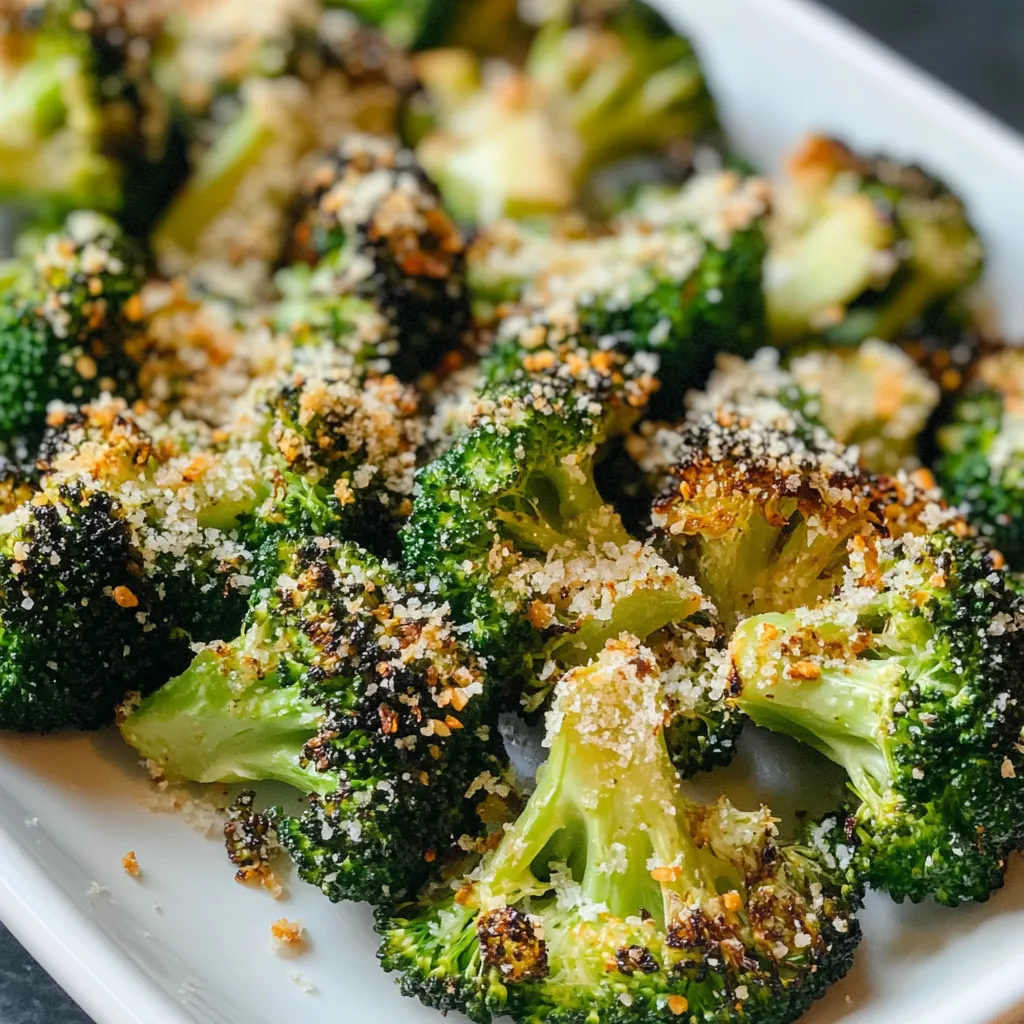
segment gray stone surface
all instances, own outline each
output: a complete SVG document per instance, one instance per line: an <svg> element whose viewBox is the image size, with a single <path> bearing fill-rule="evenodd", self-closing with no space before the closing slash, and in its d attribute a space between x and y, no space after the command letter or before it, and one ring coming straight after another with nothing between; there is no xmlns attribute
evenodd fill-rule
<svg viewBox="0 0 1024 1024"><path fill-rule="evenodd" d="M1024 131L1024 5L1017 0L824 0L825 5L854 21L1018 129ZM8 932L0 926L0 1024L89 1024L89 1018L72 1003Z"/></svg>

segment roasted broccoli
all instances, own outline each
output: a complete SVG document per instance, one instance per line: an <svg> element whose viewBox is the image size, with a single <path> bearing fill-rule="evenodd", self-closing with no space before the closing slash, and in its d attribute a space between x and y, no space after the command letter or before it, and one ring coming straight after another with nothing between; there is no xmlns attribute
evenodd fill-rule
<svg viewBox="0 0 1024 1024"><path fill-rule="evenodd" d="M131 235L143 237L188 172L184 138L152 76L152 55L164 28L165 12L152 5L128 5L101 0L29 0L9 9L3 24L4 50L0 60L0 120L4 132L0 149L0 198L43 214L82 207L115 213Z"/></svg>
<svg viewBox="0 0 1024 1024"><path fill-rule="evenodd" d="M202 781L277 779L313 794L311 810L295 818L277 810L272 821L280 843L292 854L301 875L334 899L395 899L424 880L432 862L460 837L481 831L478 810L489 789L507 793L497 738L488 730L491 687L482 663L462 647L443 605L436 604L402 581L399 572L352 545L311 538L303 544L280 546L277 583L259 595L241 638L205 649L188 670L145 701L122 722L122 734L142 754L157 761L167 776Z"/></svg>
<svg viewBox="0 0 1024 1024"><path fill-rule="evenodd" d="M117 209L121 199L120 176L118 165L104 153L103 141L104 128L99 83L94 72L92 49L87 35L73 31L39 4L27 3L0 13L0 29L4 44L0 56L0 200L29 205L37 210L87 208Z"/></svg>
<svg viewBox="0 0 1024 1024"><path fill-rule="evenodd" d="M812 848L780 841L770 811L742 812L723 800L708 806L697 804L680 788L666 748L655 657L632 637L613 641L592 663L573 669L559 682L547 722L548 758L523 813L454 894L447 883L378 917L383 967L402 974L402 990L443 1011L460 1010L481 1023L504 1015L532 1024L592 1020L791 1022L848 968L861 931L854 916L859 896Z"/></svg>
<svg viewBox="0 0 1024 1024"><path fill-rule="evenodd" d="M376 342L377 353L388 356L393 370L406 379L435 365L446 350L459 347L471 323L465 276L465 246L461 231L444 210L439 193L411 153L392 142L367 135L351 134L313 167L299 199L300 208L292 233L289 259L315 267L309 280L314 312L322 318L312 326L344 334L367 304L385 320L389 346Z"/></svg>
<svg viewBox="0 0 1024 1024"><path fill-rule="evenodd" d="M642 153L655 153L715 127L715 114L698 62L689 44L643 3L631 0L612 7L604 17L556 19L543 27L531 45L524 69L500 63L483 64L470 52L450 49L426 54L417 65L433 104L434 124L419 144L418 153L455 213L465 220L488 222L504 216L519 217L560 211L574 206L594 169Z"/></svg>
<svg viewBox="0 0 1024 1024"><path fill-rule="evenodd" d="M1008 349L983 356L972 369L970 383L953 407L947 422L936 434L940 455L936 468L939 480L949 500L967 505L971 523L998 548L1016 570L1024 567L1024 350Z"/></svg>
<svg viewBox="0 0 1024 1024"><path fill-rule="evenodd" d="M981 244L958 197L925 170L881 156L862 157L837 140L812 135L790 159L791 188L781 191L765 276L769 320L775 340L786 344L814 334L843 344L874 337L889 339L935 306L961 295L980 276L983 260Z"/></svg>
<svg viewBox="0 0 1024 1024"><path fill-rule="evenodd" d="M810 422L824 426L841 445L856 446L860 464L872 472L892 473L918 466L917 445L940 401L940 388L898 347L872 338L855 347L814 348L782 361L776 349L762 349L747 363L728 354L719 356L716 370L703 391L690 393L686 402L692 413L713 413L724 404L744 405L752 414L772 418L774 401Z"/></svg>
<svg viewBox="0 0 1024 1024"><path fill-rule="evenodd" d="M839 595L818 605L754 617L741 623L731 641L730 701L759 724L789 734L814 747L847 770L852 800L821 834L821 839L851 876L861 876L899 900L934 896L944 904L983 899L1002 884L1005 857L1021 841L1020 746L1022 724L1020 632L1024 611L983 548L941 530L923 537L869 541L854 556Z"/></svg>
<svg viewBox="0 0 1024 1024"><path fill-rule="evenodd" d="M113 722L115 707L129 691L149 689L189 663L188 637L167 618L155 586L142 575L140 555L126 510L109 494L80 487L57 487L26 501L0 518L0 648L4 652L0 679L0 727L27 732L46 732L67 727L92 728Z"/></svg>
<svg viewBox="0 0 1024 1024"><path fill-rule="evenodd" d="M658 356L660 389L655 404L662 412L675 416L681 413L684 386L699 381L712 365L716 350L751 355L766 335L760 270L765 247L760 219L766 208L765 183L728 173L697 177L678 193L649 193L615 223L613 233L590 237L564 237L503 224L481 237L470 252L470 280L477 305L513 302L525 310L544 311L553 319L573 309L583 330L634 351L650 351Z"/></svg>
<svg viewBox="0 0 1024 1024"><path fill-rule="evenodd" d="M202 20L181 16L171 19L159 63L161 88L174 99L176 112L187 126L193 170L153 233L152 242L162 270L170 274L185 272L213 293L247 301L272 295L271 275L286 245L290 215L310 162L318 151L332 149L349 131L394 132L399 109L416 82L409 61L372 29L360 25L350 12L311 5L312 10L284 12L281 17L246 19L242 9L233 13L240 23L236 32L211 31Z"/></svg>
<svg viewBox="0 0 1024 1024"><path fill-rule="evenodd" d="M9 452L22 448L29 457L44 432L47 405L54 400L81 403L109 390L133 398L137 366L125 348L137 329L141 308L136 296L143 280L138 254L109 220L82 210L70 216L62 232L47 236L35 257L25 257L12 269L12 280L0 302L0 448Z"/></svg>
<svg viewBox="0 0 1024 1024"><path fill-rule="evenodd" d="M615 401L599 402L600 389L608 382L609 353L593 351L594 361L578 353L560 365L551 344L535 372L514 373L483 394L476 426L418 474L412 513L402 535L405 563L451 605L455 617L466 624L467 643L490 659L511 687L528 679L535 690L523 699L528 707L542 699L548 684L540 685L557 667L585 660L624 629L645 637L671 622L684 619L701 605L701 595L648 546L631 537L614 511L604 503L593 481L593 455L610 426L620 422Z"/></svg>
<svg viewBox="0 0 1024 1024"><path fill-rule="evenodd" d="M940 496L903 478L876 478L859 469L853 455L822 432L802 433L793 423L752 419L725 406L716 413L704 415L661 439L668 449L668 484L655 502L652 517L659 548L687 573L692 573L728 626L747 615L814 604L841 583L849 560L851 542L856 547L872 536L924 531L928 514L942 516Z"/></svg>

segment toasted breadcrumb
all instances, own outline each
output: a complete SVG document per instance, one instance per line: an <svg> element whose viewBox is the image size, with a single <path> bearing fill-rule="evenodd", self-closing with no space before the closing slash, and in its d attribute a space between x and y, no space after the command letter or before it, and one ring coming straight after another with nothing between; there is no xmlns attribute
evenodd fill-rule
<svg viewBox="0 0 1024 1024"><path fill-rule="evenodd" d="M135 851L129 851L122 857L122 866L125 872L130 876L137 879L141 875L141 870L137 859Z"/></svg>
<svg viewBox="0 0 1024 1024"><path fill-rule="evenodd" d="M303 926L300 922L282 918L273 922L271 926L271 942L273 951L279 955L286 953L295 954L304 951L306 945Z"/></svg>

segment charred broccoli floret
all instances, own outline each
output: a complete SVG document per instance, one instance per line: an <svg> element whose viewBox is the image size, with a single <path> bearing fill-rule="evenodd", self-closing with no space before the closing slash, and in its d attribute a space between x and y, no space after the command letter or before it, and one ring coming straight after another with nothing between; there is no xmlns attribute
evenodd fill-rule
<svg viewBox="0 0 1024 1024"><path fill-rule="evenodd" d="M0 309L0 446L9 452L23 445L29 454L44 432L47 406L51 401L80 402L94 398L104 391L115 391L133 397L137 367L125 347L137 329L140 310L137 295L143 279L138 255L113 224L97 214L81 212L71 215L63 232L47 236L39 252L18 264Z"/></svg>
<svg viewBox="0 0 1024 1024"><path fill-rule="evenodd" d="M848 774L852 800L819 836L850 876L861 876L899 900L932 896L946 904L985 899L1002 884L1005 857L1021 840L1020 743L1024 712L1019 693L1021 606L984 550L945 531L925 536L869 543L852 558L848 577L837 597L811 608L758 616L741 622L731 642L731 700L758 724L795 736L843 767Z"/></svg>
<svg viewBox="0 0 1024 1024"><path fill-rule="evenodd" d="M293 231L289 259L314 265L310 289L323 314L334 312L342 324L352 321L365 301L386 320L390 349L377 344L377 353L389 356L392 368L405 379L436 365L445 350L458 347L471 323L465 276L465 246L461 231L444 210L439 193L411 152L385 139L355 134L347 136L336 149L313 166L299 200L300 210Z"/></svg>
<svg viewBox="0 0 1024 1024"><path fill-rule="evenodd" d="M997 547L1016 570L1024 566L1024 352L1009 349L981 357L972 371L972 380L952 409L948 421L937 433L940 456L936 468L940 483L950 500L967 506L971 523Z"/></svg>
<svg viewBox="0 0 1024 1024"><path fill-rule="evenodd" d="M0 649L4 653L0 676L0 727L27 732L45 732L65 728L93 728L113 722L115 706L132 690L146 690L182 669L189 661L188 638L165 613L156 588L142 574L141 558L126 511L110 494L81 487L58 487L36 496L0 518Z"/></svg>
<svg viewBox="0 0 1024 1024"><path fill-rule="evenodd" d="M504 216L519 217L560 211L574 206L594 169L642 153L655 153L714 128L716 116L692 47L644 4L631 1L606 7L605 16L572 20L571 13L544 26L533 41L523 69L500 63L483 64L467 51L445 50L427 54L417 65L434 103L435 124L422 140L417 151L456 214L466 220L489 222Z"/></svg>
<svg viewBox="0 0 1024 1024"><path fill-rule="evenodd" d="M129 409L123 400L106 397L88 405L52 409L51 426L39 450L37 466L42 472L44 489L84 486L113 498L130 522L137 574L158 592L162 611L185 639L204 642L236 634L245 611L252 557L237 537L238 519L259 501L264 488L259 453L243 447L219 450L204 425L176 418L163 422L143 408Z"/></svg>
<svg viewBox="0 0 1024 1024"><path fill-rule="evenodd" d="M611 642L596 660L563 676L547 719L548 760L539 772L537 787L519 818L454 895L448 884L377 918L384 969L401 973L403 992L444 1011L461 1010L478 1022L505 1015L530 1024L594 1020L793 1022L834 980L847 972L860 933L854 914L859 899L817 853L805 846L781 842L768 809L743 813L724 800L706 807L693 801L679 785L666 748L655 657L630 637Z"/></svg>
<svg viewBox="0 0 1024 1024"><path fill-rule="evenodd" d="M501 790L502 763L487 727L491 688L482 663L462 647L445 607L423 597L394 570L355 546L322 539L280 548L279 578L252 608L247 629L237 640L203 650L188 670L141 704L120 726L127 740L145 756L159 761L166 775L200 781L279 780L313 794L311 810L295 818L277 810L272 818L279 842L291 853L303 878L323 889L331 899L366 899L376 902L408 892L425 878L431 863L462 835L480 831L476 794L484 785Z"/></svg>
<svg viewBox="0 0 1024 1024"><path fill-rule="evenodd" d="M794 355L783 363L776 349L762 349L748 362L724 354L718 358L718 367L703 391L689 394L686 405L694 413L712 413L724 404L742 406L769 419L775 412L773 401L810 422L824 426L838 443L857 448L860 464L872 472L890 473L918 466L917 444L940 400L940 388L898 347L872 338L855 347L816 348Z"/></svg>
<svg viewBox="0 0 1024 1024"><path fill-rule="evenodd" d="M846 344L872 337L889 339L936 305L957 297L979 277L983 261L982 247L960 199L941 182L920 167L902 164L885 156L862 157L837 140L812 135L790 159L791 188L782 192L765 277L769 319L774 339L786 343L814 334Z"/></svg>
<svg viewBox="0 0 1024 1024"><path fill-rule="evenodd" d="M866 537L924 530L920 518L931 509L940 510L938 495L915 487L909 480L871 477L858 467L851 453L822 434L803 435L777 423L751 419L725 406L718 413L702 416L666 438L671 450L667 487L655 502L652 518L659 546L684 571L693 574L728 626L748 614L814 604L841 583L849 558L849 544L862 544Z"/></svg>

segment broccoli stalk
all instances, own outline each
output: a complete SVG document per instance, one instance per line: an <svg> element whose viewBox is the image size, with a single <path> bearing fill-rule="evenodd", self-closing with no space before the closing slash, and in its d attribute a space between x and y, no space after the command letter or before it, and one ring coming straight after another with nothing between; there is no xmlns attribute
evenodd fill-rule
<svg viewBox="0 0 1024 1024"><path fill-rule="evenodd" d="M571 671L559 682L547 722L548 759L524 811L453 896L447 886L379 918L384 969L403 972L402 990L442 1010L460 1009L479 1022L508 1013L517 1021L619 1020L624 1005L633 1018L668 1021L686 1013L699 1020L791 1021L848 967L859 932L852 916L858 897L833 883L828 870L808 849L779 843L768 810L744 814L724 801L706 808L681 792L664 740L657 670L652 653L626 637L609 644L594 662Z"/></svg>
<svg viewBox="0 0 1024 1024"><path fill-rule="evenodd" d="M898 900L932 895L945 904L984 899L1001 884L1006 853L1020 842L1019 747L1024 711L1014 694L1019 642L1007 624L1018 620L1019 605L987 557L967 543L942 533L872 546L853 565L849 584L839 597L813 608L753 617L740 624L733 637L731 701L758 724L796 737L846 769L854 799L846 812L845 834L834 838L840 859Z"/></svg>
<svg viewBox="0 0 1024 1024"><path fill-rule="evenodd" d="M305 791L327 795L338 787L336 775L319 773L301 758L302 749L323 727L324 709L304 694L301 682L283 678L274 651L265 645L266 624L257 622L231 643L218 642L197 655L189 667L125 716L120 727L125 740L143 757L160 765L163 776L198 782L240 782L273 779Z"/></svg>

